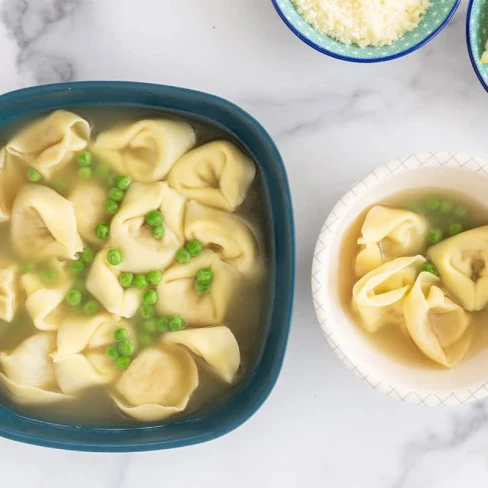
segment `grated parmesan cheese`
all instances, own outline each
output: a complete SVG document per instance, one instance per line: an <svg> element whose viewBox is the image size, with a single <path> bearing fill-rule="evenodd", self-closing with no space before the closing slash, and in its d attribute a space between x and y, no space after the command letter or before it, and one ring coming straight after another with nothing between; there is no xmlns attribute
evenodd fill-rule
<svg viewBox="0 0 488 488"><path fill-rule="evenodd" d="M391 44L408 32L416 28L422 17L430 6L430 0L292 0L299 14L317 30L345 44L355 44L361 47L372 46L382 46Z"/></svg>

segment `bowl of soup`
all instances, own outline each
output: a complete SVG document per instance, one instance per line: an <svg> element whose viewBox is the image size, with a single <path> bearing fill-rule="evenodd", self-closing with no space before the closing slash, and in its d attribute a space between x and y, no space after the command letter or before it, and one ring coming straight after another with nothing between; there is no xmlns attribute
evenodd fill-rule
<svg viewBox="0 0 488 488"><path fill-rule="evenodd" d="M0 96L0 222L3 237L0 248L0 436L49 447L96 451L133 451L177 447L213 439L239 426L258 409L273 388L282 363L289 330L294 288L294 234L291 201L284 165L271 138L255 119L228 101L199 92L151 84L116 82L81 82L24 89Z"/></svg>
<svg viewBox="0 0 488 488"><path fill-rule="evenodd" d="M312 287L315 308L320 325L331 347L348 368L378 391L410 403L432 406L465 404L488 395L488 372L485 366L488 359L488 280L488 205L485 200L488 189L488 163L484 160L460 154L444 153L423 153L393 161L378 168L354 185L333 208L320 233L313 260Z"/></svg>

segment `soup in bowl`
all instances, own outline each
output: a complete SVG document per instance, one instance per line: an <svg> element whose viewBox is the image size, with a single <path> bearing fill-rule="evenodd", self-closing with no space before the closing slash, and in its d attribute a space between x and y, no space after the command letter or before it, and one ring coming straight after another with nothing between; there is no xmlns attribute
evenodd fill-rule
<svg viewBox="0 0 488 488"><path fill-rule="evenodd" d="M293 235L286 177L275 146L257 123L228 102L194 92L150 85L82 83L25 90L3 97L6 116L2 126L0 223L4 237L0 246L0 395L1 413L16 419L1 426L4 436L23 439L19 432L29 432L28 441L60 447L103 450L127 450L170 447L212 438L243 422L262 402L272 386L280 366L289 325L292 285L283 293L275 291L276 258L283 258L286 270L293 274ZM287 243L277 243L272 223L285 225ZM284 299L288 304L282 316L273 318L275 304ZM69 437L70 425L83 435ZM285 200L276 201L278 188ZM21 111L22 104L35 105ZM269 337L276 331L278 341Z"/></svg>
<svg viewBox="0 0 488 488"><path fill-rule="evenodd" d="M353 187L334 208L324 226L315 251L312 282L315 305L320 324L334 350L353 371L383 393L409 402L430 405L454 405L474 400L487 394L488 377L484 365L488 357L487 309L488 295L485 276L488 272L488 206L484 200L488 185L487 166L483 160L445 153L426 153L392 162L375 170Z"/></svg>

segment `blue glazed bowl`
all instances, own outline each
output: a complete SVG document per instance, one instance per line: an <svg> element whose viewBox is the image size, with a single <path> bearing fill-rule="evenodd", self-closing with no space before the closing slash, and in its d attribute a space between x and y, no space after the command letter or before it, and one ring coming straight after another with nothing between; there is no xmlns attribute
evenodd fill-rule
<svg viewBox="0 0 488 488"><path fill-rule="evenodd" d="M466 35L468 50L472 65L479 80L486 91L488 91L488 64L484 64L480 62L481 57L485 49L485 45L488 39L488 4L486 0L470 0L468 7L466 26Z"/></svg>
<svg viewBox="0 0 488 488"><path fill-rule="evenodd" d="M157 425L126 428L90 427L58 424L24 416L0 402L0 435L10 439L43 446L73 450L113 452L140 451L172 448L204 442L225 434L239 426L255 413L271 392L280 371L286 347L293 305L295 274L295 251L292 203L285 168L277 148L265 130L255 119L235 105L223 99L204 93L173 87L150 84L126 82L79 82L27 88L0 96L0 128L30 114L62 108L72 109L95 105L132 106L161 109L176 115L185 116L216 126L230 134L246 148L256 161L262 178L268 215L266 225L269 233L270 265L269 269L271 285L267 319L260 351L254 368L240 383L230 398L206 412Z"/></svg>
<svg viewBox="0 0 488 488"><path fill-rule="evenodd" d="M416 29L406 34L396 42L388 46L362 48L356 45L347 45L317 31L304 20L296 10L291 0L272 0L273 5L284 22L292 32L304 42L321 53L342 60L361 63L383 62L401 57L413 52L420 48L436 36L448 23L460 5L461 0L431 0L431 5Z"/></svg>

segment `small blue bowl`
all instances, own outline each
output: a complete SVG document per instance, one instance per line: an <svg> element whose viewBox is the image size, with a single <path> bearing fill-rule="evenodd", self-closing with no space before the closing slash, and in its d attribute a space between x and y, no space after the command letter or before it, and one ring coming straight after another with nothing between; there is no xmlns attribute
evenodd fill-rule
<svg viewBox="0 0 488 488"><path fill-rule="evenodd" d="M90 427L58 424L28 417L0 403L0 436L31 444L71 450L113 452L142 451L179 447L204 442L223 435L239 426L255 413L270 393L280 372L288 338L292 311L295 277L295 253L293 213L290 192L283 162L275 145L263 127L251 116L235 105L225 100L208 94L174 87L130 82L76 82L23 89L0 96L0 129L29 115L59 109L74 109L89 106L124 106L161 109L170 114L193 118L221 129L240 142L251 154L258 165L263 183L267 212L268 246L270 254L269 276L271 284L267 317L260 351L254 367L238 386L230 398L202 413L158 425L128 428Z"/></svg>
<svg viewBox="0 0 488 488"><path fill-rule="evenodd" d="M480 59L485 49L485 45L488 39L488 2L485 0L469 0L466 24L466 35L468 50L471 62L475 72L484 89L488 92L488 64L481 63Z"/></svg>
<svg viewBox="0 0 488 488"><path fill-rule="evenodd" d="M321 53L341 60L362 63L383 62L401 57L416 51L436 36L448 23L460 5L461 0L434 0L416 29L406 34L397 41L388 46L362 48L356 45L347 45L317 31L303 19L294 6L292 0L272 0L273 5L284 22L292 32L304 42Z"/></svg>

